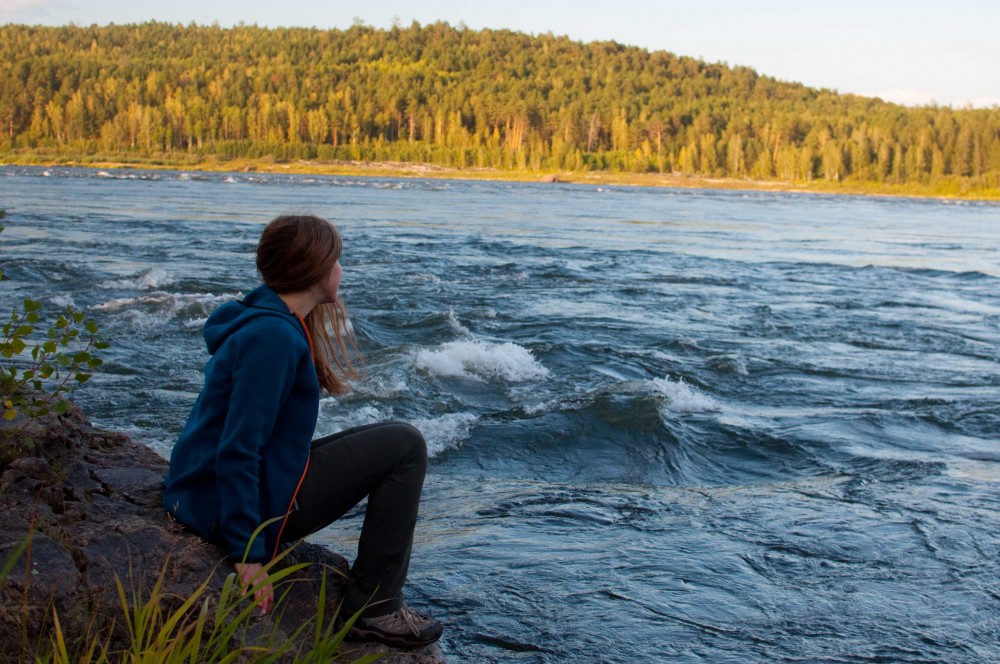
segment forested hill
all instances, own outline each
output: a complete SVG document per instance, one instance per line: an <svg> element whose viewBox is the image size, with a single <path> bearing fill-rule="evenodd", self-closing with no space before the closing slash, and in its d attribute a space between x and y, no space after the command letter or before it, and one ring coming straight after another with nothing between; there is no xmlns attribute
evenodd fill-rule
<svg viewBox="0 0 1000 664"><path fill-rule="evenodd" d="M229 28L149 24L100 27L0 27L0 149L6 154L102 155L111 158L193 153L208 158L336 159L414 161L507 169L653 171L709 176L801 181L819 179L873 183L941 183L973 190L1000 187L1000 110L955 110L939 107L911 108L776 80L744 67L732 67L608 42L582 43L550 35L533 36L507 31L458 29L445 23L380 30L358 24L348 30Z"/></svg>

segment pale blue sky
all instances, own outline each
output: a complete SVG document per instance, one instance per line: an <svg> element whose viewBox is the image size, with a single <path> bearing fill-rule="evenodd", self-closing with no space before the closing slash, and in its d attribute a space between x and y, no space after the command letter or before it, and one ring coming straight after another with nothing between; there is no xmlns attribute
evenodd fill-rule
<svg viewBox="0 0 1000 664"><path fill-rule="evenodd" d="M155 3L138 0L0 0L0 24L13 23L60 25L73 22L79 25L141 22L154 19L168 22L231 25L240 22L270 26L313 26L321 28L348 28L356 18L376 27L389 27L396 18L405 26L415 19L423 24L441 20L476 28L507 28L534 34L549 32L582 41L603 39L748 67L777 78L910 104L935 102L960 107L970 103L978 107L1000 105L1000 0L603 0L509 0L485 2L449 0L368 0L361 2L285 0L262 2L255 0L159 0Z"/></svg>

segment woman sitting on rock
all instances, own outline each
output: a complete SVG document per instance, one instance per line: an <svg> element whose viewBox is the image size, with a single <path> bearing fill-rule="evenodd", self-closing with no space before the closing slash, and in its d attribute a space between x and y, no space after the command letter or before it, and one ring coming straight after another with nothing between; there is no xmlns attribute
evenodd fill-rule
<svg viewBox="0 0 1000 664"><path fill-rule="evenodd" d="M316 423L321 389L334 395L346 392L346 378L357 377L347 354L346 312L338 297L342 242L331 223L313 216L280 216L267 224L259 241L255 262L264 283L241 300L224 304L209 317L203 330L211 358L206 365L204 386L172 451L164 492L164 507L182 524L225 550L245 588L257 586L255 596L264 614L273 609L274 596L263 567L284 543L299 539L333 522L367 496L368 502L356 558L349 575L340 616L345 617L365 608L350 637L406 647L426 645L439 639L443 625L409 608L402 599L427 461L426 445L418 429L397 421L358 427L311 441ZM250 540L258 526L277 517L257 538Z"/></svg>

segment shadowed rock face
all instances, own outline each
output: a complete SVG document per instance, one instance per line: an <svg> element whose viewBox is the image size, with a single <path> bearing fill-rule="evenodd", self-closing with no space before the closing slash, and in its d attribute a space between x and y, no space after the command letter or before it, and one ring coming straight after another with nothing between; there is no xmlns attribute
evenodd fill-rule
<svg viewBox="0 0 1000 664"><path fill-rule="evenodd" d="M216 599L231 570L221 550L184 531L161 507L162 479L168 463L147 447L135 443L123 434L95 429L79 409L75 408L60 416L48 416L32 423L19 420L1 425L0 444L7 448L0 464L0 565L31 535L29 546L0 585L0 661L29 661L50 650L54 608L71 649L74 638L100 633L112 652L123 649L127 635L115 579L120 580L130 599L134 592L146 598L162 572L165 595L179 604L209 578L209 596ZM333 616L339 603L343 576L349 565L343 556L304 541L287 557L288 564L311 563L278 585L276 596L283 598L268 618L256 613L242 637L244 643L258 642L265 637L289 644L297 629L315 619L322 577L327 576L326 620ZM346 642L343 649L349 660L370 652L383 652L387 662L444 662L438 645L410 651L378 645ZM20 459L5 453L29 434L34 444L19 448ZM310 640L314 630L304 629L302 638Z"/></svg>

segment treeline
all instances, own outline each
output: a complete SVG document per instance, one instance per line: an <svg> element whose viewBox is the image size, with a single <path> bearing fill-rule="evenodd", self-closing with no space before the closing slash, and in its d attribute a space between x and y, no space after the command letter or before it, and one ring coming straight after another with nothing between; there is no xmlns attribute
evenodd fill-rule
<svg viewBox="0 0 1000 664"><path fill-rule="evenodd" d="M653 171L717 177L928 184L948 180L973 188L1000 187L1000 108L955 110L943 107L907 108L872 99L781 82L744 67L732 67L608 42L580 43L550 35L533 36L507 31L458 29L445 23L381 30L358 24L347 30L224 28L151 23L108 27L0 27L0 151L56 150L64 153L145 156L185 152L222 158L330 159L428 162L460 167L481 166L507 169Z"/></svg>

